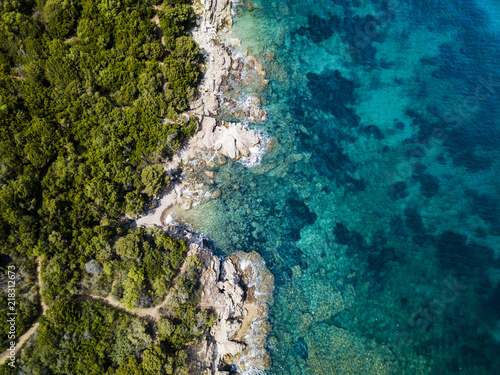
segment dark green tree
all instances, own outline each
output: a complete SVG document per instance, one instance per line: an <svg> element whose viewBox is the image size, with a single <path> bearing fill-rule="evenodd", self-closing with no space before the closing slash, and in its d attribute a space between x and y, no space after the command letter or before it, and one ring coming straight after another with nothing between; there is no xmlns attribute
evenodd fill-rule
<svg viewBox="0 0 500 375"><path fill-rule="evenodd" d="M78 13L78 9L75 0L47 0L43 9L43 13L47 24L47 29L52 36L56 38L64 38L75 29Z"/></svg>

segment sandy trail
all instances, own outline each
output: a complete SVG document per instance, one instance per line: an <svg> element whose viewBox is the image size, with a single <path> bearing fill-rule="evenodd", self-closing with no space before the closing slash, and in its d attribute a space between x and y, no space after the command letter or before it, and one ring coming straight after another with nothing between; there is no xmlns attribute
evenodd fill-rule
<svg viewBox="0 0 500 375"><path fill-rule="evenodd" d="M28 331L27 331L21 336L17 339L16 348L16 355L25 343L35 332L38 327L39 323L39 316ZM42 285L41 274L41 265L42 261L41 257L37 257L37 277L39 289L40 297L42 308L42 316L47 311L47 306L44 302L41 296L41 289ZM10 355L9 350L7 350L0 354L0 365L5 363L9 355Z"/></svg>
<svg viewBox="0 0 500 375"><path fill-rule="evenodd" d="M157 305L149 308L135 308L128 310L124 305L124 304L110 296L104 297L94 294L82 295L76 298L80 300L93 300L99 302L122 312L144 319L154 326L162 316L160 310L168 304L166 299ZM22 347L34 334L39 326L38 317L30 329L18 338L16 345L16 356ZM41 296L42 285L41 270L42 259L38 256L37 261L37 274L40 296ZM9 350L6 350L0 354L0 365L5 363L10 355ZM48 307L41 297L42 313L40 316L44 315L48 309ZM155 336L157 336L156 329L155 331Z"/></svg>
<svg viewBox="0 0 500 375"><path fill-rule="evenodd" d="M32 326L29 330L20 337L19 337L18 341L16 345L16 357L18 352L23 345L35 332L38 327L39 323L37 318L37 320ZM9 350L5 350L0 356L0 364L4 364L7 360L9 355L10 355Z"/></svg>

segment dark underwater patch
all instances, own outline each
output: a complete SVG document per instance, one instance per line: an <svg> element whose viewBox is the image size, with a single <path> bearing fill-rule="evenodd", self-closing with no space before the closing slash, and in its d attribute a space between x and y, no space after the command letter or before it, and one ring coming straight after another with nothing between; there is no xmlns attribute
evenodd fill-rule
<svg viewBox="0 0 500 375"><path fill-rule="evenodd" d="M347 135L342 129L326 126L318 126L318 123L313 116L307 114L303 107L304 99L299 97L289 101L289 105L293 112L298 122L300 122L310 130L311 134L306 134L302 133L297 136L301 146L300 149L308 152L312 152L312 158L316 171L330 180L333 180L350 192L358 192L363 191L366 187L365 181L351 176L356 170L355 166L346 153L343 148L339 146L339 142L352 142L357 138ZM321 139L321 147L318 147L318 138ZM311 106L315 106L317 103L311 102Z"/></svg>
<svg viewBox="0 0 500 375"><path fill-rule="evenodd" d="M422 195L428 198L433 197L438 191L440 186L440 182L438 178L430 174L426 173L416 174L412 177L420 183L420 190Z"/></svg>
<svg viewBox="0 0 500 375"><path fill-rule="evenodd" d="M498 144L500 144L500 131L496 123L497 110L493 109L488 110L482 109L476 115L471 123L461 124L451 131L447 132L444 142L445 147L451 156L455 165L463 166L472 172L476 172L490 169L494 162L495 157L498 157Z"/></svg>
<svg viewBox="0 0 500 375"><path fill-rule="evenodd" d="M424 227L422 219L416 207L410 206L406 208L405 207L404 213L406 221L406 227L412 230L413 233L420 234L424 232Z"/></svg>
<svg viewBox="0 0 500 375"><path fill-rule="evenodd" d="M466 167L469 171L474 172L490 169L498 153L498 145L500 141L500 131L498 127L498 103L500 99L500 94L497 70L491 70L490 64L500 58L500 52L497 47L500 43L499 38L482 34L477 25L471 23L472 19L467 15L466 19L462 19L464 15L459 9L457 18L464 20L468 23L468 31L460 33L459 37L462 41L459 50L448 44L441 45L438 57L422 59L420 63L439 67L433 75L437 82L454 82L458 91L463 97L463 102L459 105L450 102L451 108L446 105L446 101L434 107L426 108L437 120L431 122L426 120L424 116L413 110L407 111L407 115L413 118L412 124L418 127L417 141L424 144L433 137L442 140L455 165ZM470 121L469 114L474 114L474 118ZM470 9L471 3L464 7Z"/></svg>
<svg viewBox="0 0 500 375"><path fill-rule="evenodd" d="M348 156L344 152L343 148L339 147L336 142L332 141L328 142L325 142L322 148L317 148L314 152L314 160L315 166L320 173L330 179L334 179L340 182L339 179L348 172L353 170L354 166Z"/></svg>
<svg viewBox="0 0 500 375"><path fill-rule="evenodd" d="M363 126L360 130L360 133L365 135L368 136L373 136L375 139L380 140L384 139L385 138L380 128L374 125L369 125L364 127Z"/></svg>
<svg viewBox="0 0 500 375"><path fill-rule="evenodd" d="M301 358L306 361L308 357L308 346L304 339L305 338L300 337L295 344L292 351L292 354Z"/></svg>
<svg viewBox="0 0 500 375"><path fill-rule="evenodd" d="M401 121L397 120L399 119L394 119L394 126L399 130L403 130L405 128L405 124Z"/></svg>
<svg viewBox="0 0 500 375"><path fill-rule="evenodd" d="M317 15L308 15L308 27L302 27L297 30L297 33L302 36L309 35L312 41L316 43L320 43L325 40L329 39L333 34L336 28L335 24L336 20L335 16L328 18L324 18Z"/></svg>
<svg viewBox="0 0 500 375"><path fill-rule="evenodd" d="M349 230L343 223L336 223L333 232L337 243L348 246L346 253L347 256L355 258L359 261L366 264L368 273L363 279L370 282L370 290L375 291L381 290L385 285L389 273L394 262L402 261L401 257L395 248L387 245L388 239L382 232L376 232L369 244L364 240L361 234L353 230Z"/></svg>
<svg viewBox="0 0 500 375"><path fill-rule="evenodd" d="M390 219L390 227L392 232L397 236L403 237L404 238L408 237L409 233L404 221L402 217L400 216L396 216Z"/></svg>
<svg viewBox="0 0 500 375"><path fill-rule="evenodd" d="M391 61L392 62L386 61L380 61L380 67L383 69L392 69L395 65L395 63Z"/></svg>
<svg viewBox="0 0 500 375"><path fill-rule="evenodd" d="M365 244L364 240L361 234L353 230L351 232L343 223L336 223L336 224L333 230L333 234L335 235L336 241L340 244L349 246L350 252L351 254L355 254L358 251L364 248Z"/></svg>
<svg viewBox="0 0 500 375"><path fill-rule="evenodd" d="M472 190L467 190L466 195L471 201L473 208L480 218L487 222L491 224L497 223L499 220L499 213L500 215L498 200L494 197L487 194L480 194Z"/></svg>
<svg viewBox="0 0 500 375"><path fill-rule="evenodd" d="M285 217L284 216L285 224L285 234L287 238L291 241L296 241L300 239L300 231L303 227L307 225L311 225L315 222L317 217L316 213L310 211L308 207L304 202L304 201L294 194L294 195L286 199L286 206L284 211Z"/></svg>
<svg viewBox="0 0 500 375"><path fill-rule="evenodd" d="M433 77L437 78L453 80L461 80L468 77L465 72L475 69L468 65L466 61L459 56L458 52L453 49L449 44L444 44L439 47L439 55L432 60L433 65L440 66L437 70L432 73Z"/></svg>
<svg viewBox="0 0 500 375"><path fill-rule="evenodd" d="M349 174L344 174L340 181L339 181L346 190L355 193L363 191L366 189L366 182L362 179L357 179L348 175Z"/></svg>
<svg viewBox="0 0 500 375"><path fill-rule="evenodd" d="M489 297L485 299L482 305L483 305L483 309L485 309L489 314L493 315L496 319L500 318L500 282L493 290Z"/></svg>
<svg viewBox="0 0 500 375"><path fill-rule="evenodd" d="M367 261L369 270L376 273L379 277L383 277L382 272L388 270L390 262L395 262L398 258L396 253L396 249L392 247L383 247L379 248L376 248L368 253Z"/></svg>
<svg viewBox="0 0 500 375"><path fill-rule="evenodd" d="M415 140L419 143L423 144L427 143L429 139L433 136L434 131L439 128L439 124L429 122L425 119L423 115L414 110L409 109L406 112L407 115L412 118L412 126L418 127L418 132Z"/></svg>
<svg viewBox="0 0 500 375"><path fill-rule="evenodd" d="M402 260L401 256L395 248L387 245L388 241L387 237L381 232L379 231L374 234L370 245L365 247L362 257L367 263L367 268L370 273L370 277L368 279L370 282L370 287L372 291L383 289L387 280L387 277L394 263Z"/></svg>
<svg viewBox="0 0 500 375"><path fill-rule="evenodd" d="M478 9L474 2L470 0L455 0L439 2L432 0L422 0L418 1L407 1L411 8L411 16L414 21L428 25L430 29L434 29L438 25L442 26L446 25L455 29L457 24L467 28L477 27L477 24L482 24L487 22L487 18L483 11Z"/></svg>
<svg viewBox="0 0 500 375"><path fill-rule="evenodd" d="M382 42L382 33L379 29L384 23L384 18L377 18L372 15L361 17L357 15L353 16L348 9L344 18L337 15L330 15L326 17L321 17L317 15L308 15L308 27L300 27L296 32L302 36L307 36L315 43L320 43L330 38L335 33L341 33L344 39L350 46L350 53L355 63L373 68L376 64L375 56L378 50L371 44L374 42Z"/></svg>
<svg viewBox="0 0 500 375"><path fill-rule="evenodd" d="M488 369L491 367L491 360L485 355L484 351L469 345L465 345L460 348L460 353L457 357L457 361L459 361L459 368L462 367L468 368L481 367Z"/></svg>
<svg viewBox="0 0 500 375"><path fill-rule="evenodd" d="M458 150L452 153L452 158L455 166L461 166L465 167L468 171L473 172L478 172L491 169L494 161L492 158L486 157L483 155L478 155L472 151L465 149L461 149L463 150Z"/></svg>
<svg viewBox="0 0 500 375"><path fill-rule="evenodd" d="M473 243L467 244L467 237L461 234L450 231L444 231L438 238L436 242L437 256L440 267L447 270L452 270L458 276L473 277L482 271L493 259L493 250L487 247L481 246Z"/></svg>
<svg viewBox="0 0 500 375"><path fill-rule="evenodd" d="M347 106L354 104L355 100L355 90L356 86L354 82L342 76L338 70L327 70L319 75L311 72L307 74L308 83L308 87L313 97L315 106L334 115L340 120L343 125L354 127L359 126L359 118L353 109Z"/></svg>
<svg viewBox="0 0 500 375"><path fill-rule="evenodd" d="M275 277L275 285L278 286L282 286L287 283L291 282L293 273L292 272L291 268L287 266L284 266L278 269L271 269L272 272Z"/></svg>
<svg viewBox="0 0 500 375"><path fill-rule="evenodd" d="M404 211L406 227L412 231L413 236L413 240L417 245L422 246L426 244L429 239L426 233L421 216L418 211L416 207L412 206L408 206Z"/></svg>
<svg viewBox="0 0 500 375"><path fill-rule="evenodd" d="M409 194L406 189L407 189L407 185L404 181L399 181L389 186L389 193L388 193L391 200L396 201L396 200L406 198Z"/></svg>
<svg viewBox="0 0 500 375"><path fill-rule="evenodd" d="M298 265L303 269L307 269L308 267L307 263L304 259L303 252L296 246L292 243L287 243L280 246L277 250L281 257L285 262L290 269Z"/></svg>

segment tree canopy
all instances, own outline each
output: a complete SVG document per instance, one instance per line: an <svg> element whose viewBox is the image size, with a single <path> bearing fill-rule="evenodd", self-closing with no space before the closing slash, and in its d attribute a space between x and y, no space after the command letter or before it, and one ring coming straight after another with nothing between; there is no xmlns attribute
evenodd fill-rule
<svg viewBox="0 0 500 375"><path fill-rule="evenodd" d="M22 357L25 373L96 374L158 374L185 373L185 354L182 347L200 332L199 322L210 322L208 315L195 309L198 262L186 259L187 248L184 242L171 239L158 229L130 229L128 222L149 207L170 182L162 166L197 128L194 116L185 123L162 120L178 118L195 94L200 72L199 48L187 33L196 20L189 1L166 1L158 10L145 0L13 0L0 2L0 254L8 255L15 264L25 264L18 310L24 314L17 328L24 332L41 311L35 277L35 257L42 257L42 300L51 307L45 316L40 317L37 338ZM87 293L114 296L129 308L154 305L170 294L176 302L170 321L174 329L170 334L163 333L161 341L153 346L152 330L144 321L93 302L80 300ZM180 267L186 261L188 272L179 274ZM161 32L154 21L156 15L160 19ZM8 367L2 366L0 374L9 373Z"/></svg>
<svg viewBox="0 0 500 375"><path fill-rule="evenodd" d="M188 36L187 31L195 17L188 3L167 3L158 12L166 31L178 39L170 49L162 46L153 17L157 11L144 0L86 0L79 2L71 0L26 1L3 2L0 20L0 244L3 253L33 256L60 257L65 269L76 268L65 264L70 260L82 266L91 255L81 251L102 226L113 233L106 238L121 234L117 228L127 213L130 218L144 210L169 182L161 165L195 130L194 117L186 124L161 121L166 117L175 119L194 95L200 69L197 45ZM169 16L174 8L184 16Z"/></svg>

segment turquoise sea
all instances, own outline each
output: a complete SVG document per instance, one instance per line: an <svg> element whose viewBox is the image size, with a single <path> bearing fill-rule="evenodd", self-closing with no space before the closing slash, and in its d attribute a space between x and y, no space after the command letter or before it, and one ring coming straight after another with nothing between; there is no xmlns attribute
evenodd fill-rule
<svg viewBox="0 0 500 375"><path fill-rule="evenodd" d="M273 362L270 374L500 374L500 4L494 0L260 0L242 2L236 8L237 17L228 37L241 39L241 49L261 59L270 85L260 94L269 118L265 124L250 125L264 130L274 140L259 166L248 168L233 161L222 167L213 187L222 191L222 196L187 213L196 230L207 235L221 254L255 250L263 256L276 279L273 305L270 309L270 321L273 327L267 343Z"/></svg>

